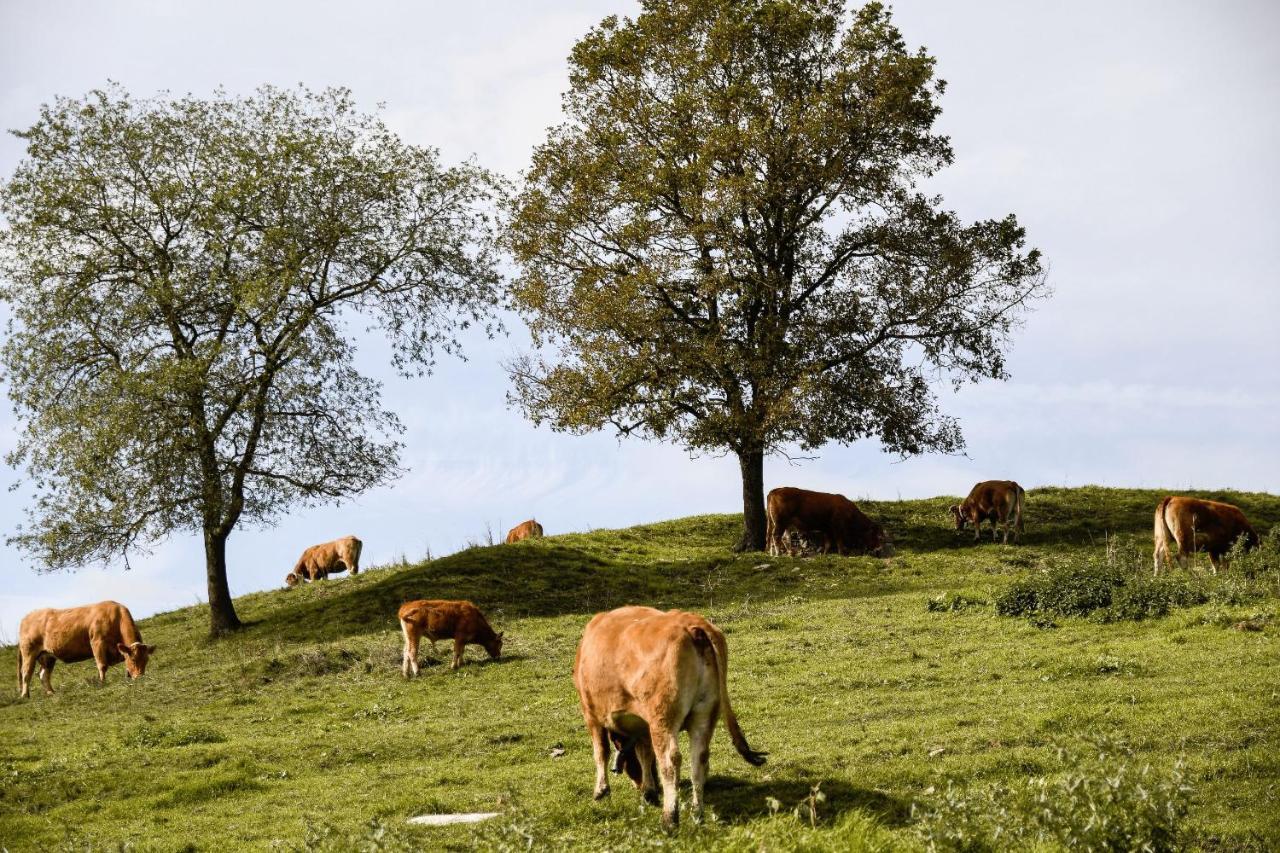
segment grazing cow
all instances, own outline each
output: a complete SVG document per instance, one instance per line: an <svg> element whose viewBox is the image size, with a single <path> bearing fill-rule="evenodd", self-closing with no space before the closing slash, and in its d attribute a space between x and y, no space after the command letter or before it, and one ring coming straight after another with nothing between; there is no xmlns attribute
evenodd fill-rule
<svg viewBox="0 0 1280 853"><path fill-rule="evenodd" d="M852 553L868 553L886 558L894 554L892 543L882 526L861 512L856 505L842 495L809 491L792 487L780 487L770 491L766 499L767 519L766 548L770 554L779 555L784 549L783 537L789 530L796 530L801 536L814 540L820 553L830 553L833 549L842 556Z"/></svg>
<svg viewBox="0 0 1280 853"><path fill-rule="evenodd" d="M990 520L993 542L997 534L997 523L1003 527L1004 536L1003 543L1008 545L1010 524L1014 526L1014 538L1015 544L1024 532L1023 519L1025 492L1021 486L1013 481L985 481L975 485L969 494L961 504L951 506L949 510L954 519L956 531L963 531L967 523L973 525L975 542L979 541L981 524Z"/></svg>
<svg viewBox="0 0 1280 853"><path fill-rule="evenodd" d="M692 802L696 819L701 817L704 787L709 765L709 745L718 717L722 713L735 748L746 761L759 767L767 753L752 750L737 723L727 691L727 647L723 633L701 615L675 610L666 612L647 607L630 606L595 615L585 629L574 666L574 679L593 749L596 769L594 796L597 800L609 794L607 767L611 745L619 751L613 770L625 769L647 800L656 801L659 776L662 785L663 823L670 828L678 824L679 731L688 730L692 755Z"/></svg>
<svg viewBox="0 0 1280 853"><path fill-rule="evenodd" d="M534 519L530 519L521 523L509 531L505 540L505 544L512 544L526 539L543 537L544 533L543 527Z"/></svg>
<svg viewBox="0 0 1280 853"><path fill-rule="evenodd" d="M96 604L66 609L45 608L33 611L22 619L19 629L17 665L20 696L26 698L36 666L40 665L40 675L46 694L52 694L51 673L56 662L73 663L93 658L97 666L100 684L104 684L106 672L111 665L124 662L128 678L142 677L156 646L144 644L129 609L114 601L104 601Z"/></svg>
<svg viewBox="0 0 1280 853"><path fill-rule="evenodd" d="M439 639L453 639L454 645L451 669L457 670L462 663L465 646L470 643L482 646L492 659L499 659L505 632L495 633L481 611L470 601L430 600L417 600L404 603L397 613L405 640L402 671L406 678L419 675L418 656L419 641L424 636L432 643L433 653Z"/></svg>
<svg viewBox="0 0 1280 853"><path fill-rule="evenodd" d="M1168 496L1157 506L1154 517L1154 573L1158 574L1161 564L1171 562L1170 543L1176 546L1178 564L1185 567L1188 556L1198 551L1207 551L1214 571L1227 566L1225 557L1237 540L1243 538L1246 550L1258 546L1259 537L1239 508L1228 503L1185 497Z"/></svg>
<svg viewBox="0 0 1280 853"><path fill-rule="evenodd" d="M287 587L293 587L304 581L313 581L327 578L332 573L350 570L352 575L359 573L359 560L363 542L354 536L347 536L342 538L309 547L304 551L294 568L285 578Z"/></svg>

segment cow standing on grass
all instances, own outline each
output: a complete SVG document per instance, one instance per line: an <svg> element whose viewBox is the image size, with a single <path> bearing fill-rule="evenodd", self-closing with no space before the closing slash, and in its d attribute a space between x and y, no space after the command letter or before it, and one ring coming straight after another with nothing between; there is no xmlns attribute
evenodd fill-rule
<svg viewBox="0 0 1280 853"><path fill-rule="evenodd" d="M882 558L894 555L892 543L882 526L868 517L851 501L841 495L809 491L793 487L779 487L770 491L766 499L767 524L766 547L769 554L777 555L790 548L783 542L784 534L791 530L815 542L818 550L825 554L834 551L840 555L868 553Z"/></svg>
<svg viewBox="0 0 1280 853"><path fill-rule="evenodd" d="M19 629L17 666L20 697L29 697L30 685L36 666L40 667L40 679L47 694L52 694L51 673L56 662L73 663L93 658L96 662L100 685L105 683L106 670L113 665L124 661L128 678L142 678L155 646L145 644L128 609L115 601L104 601L96 604L66 609L45 608L33 611L22 619Z"/></svg>
<svg viewBox="0 0 1280 853"><path fill-rule="evenodd" d="M1214 571L1227 566L1225 556L1237 541L1243 538L1245 548L1250 549L1258 545L1259 537L1239 508L1227 503L1194 498L1170 496L1164 498L1157 506L1154 517L1154 574L1158 574L1162 563L1171 563L1170 544L1176 548L1176 556L1179 566L1185 567L1189 556L1198 551L1207 551Z"/></svg>
<svg viewBox="0 0 1280 853"><path fill-rule="evenodd" d="M540 538L545 534L542 525L533 519L529 519L512 528L508 533L505 540L505 544L512 544L527 539L536 538Z"/></svg>
<svg viewBox="0 0 1280 853"><path fill-rule="evenodd" d="M359 574L359 561L363 542L354 536L347 536L333 541L308 547L302 554L294 568L285 578L286 586L293 587L304 581L327 579L330 574L347 570L353 575Z"/></svg>
<svg viewBox="0 0 1280 853"><path fill-rule="evenodd" d="M1002 525L1004 534L1003 544L1008 544L1010 525L1014 528L1014 543L1018 542L1023 532L1023 515L1025 500L1025 490L1015 481L985 481L975 485L969 494L961 504L951 506L949 510L954 519L956 531L963 531L967 523L973 525L975 542L979 541L982 523L990 520L993 542L997 535L997 524Z"/></svg>
<svg viewBox="0 0 1280 853"><path fill-rule="evenodd" d="M397 613L404 638L403 673L406 678L419 675L418 653L420 638L425 637L431 642L434 654L436 642L441 639L453 639L454 647L451 669L457 670L461 665L466 644L476 644L482 646L492 659L499 659L503 642L504 632L495 633L482 612L470 601L431 600L417 600L404 603Z"/></svg>
<svg viewBox="0 0 1280 853"><path fill-rule="evenodd" d="M696 818L701 818L704 786L709 766L709 745L718 717L722 713L735 748L746 761L759 767L767 754L750 749L731 707L727 687L727 645L722 631L700 615L676 610L665 612L648 607L629 606L596 615L585 628L574 666L574 680L592 743L596 769L595 800L609 794L607 768L611 745L620 751L614 770L625 769L647 800L655 800L659 777L661 781L664 825L674 827L678 822L679 731L688 730L692 757L692 805Z"/></svg>

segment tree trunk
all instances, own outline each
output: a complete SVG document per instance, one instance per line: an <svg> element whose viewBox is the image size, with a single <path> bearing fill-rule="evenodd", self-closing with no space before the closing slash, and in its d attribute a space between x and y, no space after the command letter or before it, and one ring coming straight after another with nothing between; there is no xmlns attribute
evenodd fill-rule
<svg viewBox="0 0 1280 853"><path fill-rule="evenodd" d="M742 484L744 525L741 538L735 549L740 552L765 550L766 525L765 500L763 477L763 463L764 455L762 450L750 450L739 453Z"/></svg>
<svg viewBox="0 0 1280 853"><path fill-rule="evenodd" d="M210 611L210 632L212 636L217 637L243 627L235 612L227 578L226 559L226 545L227 535L206 530L204 536L205 542L208 595Z"/></svg>

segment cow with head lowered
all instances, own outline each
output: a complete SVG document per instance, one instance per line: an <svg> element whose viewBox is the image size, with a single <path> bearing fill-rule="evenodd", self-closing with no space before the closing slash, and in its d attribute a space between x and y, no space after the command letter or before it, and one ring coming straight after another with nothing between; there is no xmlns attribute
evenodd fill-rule
<svg viewBox="0 0 1280 853"><path fill-rule="evenodd" d="M358 574L362 543L357 537L349 535L332 541L311 546L305 549L291 572L286 575L285 582L288 587L293 587L305 581L313 581L327 579L331 573L349 570L352 575Z"/></svg>
<svg viewBox="0 0 1280 853"><path fill-rule="evenodd" d="M892 541L882 526L867 516L851 501L842 495L817 492L791 487L780 487L769 491L766 500L767 525L766 548L770 554L779 555L784 549L783 535L792 530L814 542L821 553L835 552L842 556L853 554L870 554L881 558L894 555Z"/></svg>
<svg viewBox="0 0 1280 853"><path fill-rule="evenodd" d="M648 801L655 801L661 783L664 825L672 827L678 823L679 732L688 730L691 755L692 805L696 817L701 817L704 787L709 767L709 746L718 717L723 714L732 743L745 761L757 766L765 763L765 753L752 750L741 730L730 703L727 686L727 645L722 631L698 614L674 610L665 612L649 607L629 606L598 614L586 626L574 665L574 679L592 745L596 768L595 799L601 799L610 793L607 771L611 746L619 751L613 770L625 770Z"/></svg>
<svg viewBox="0 0 1280 853"><path fill-rule="evenodd" d="M949 507L957 531L963 531L967 525L972 525L974 532L974 542L979 541L982 523L990 521L993 542L997 534L997 523L1003 527L1004 536L1003 543L1008 544L1010 527L1013 527L1015 544L1024 532L1023 519L1025 492L1019 484L1013 481L986 481L976 484L962 503Z"/></svg>
<svg viewBox="0 0 1280 853"><path fill-rule="evenodd" d="M30 612L22 620L19 628L17 666L19 692L21 697L29 697L30 686L36 667L40 667L40 679L47 694L52 694L51 674L56 662L70 663L95 659L100 684L104 684L107 668L123 661L128 678L138 678L144 675L150 657L155 651L155 646L144 643L129 610L118 602L104 601L96 604L66 609L43 608Z"/></svg>
<svg viewBox="0 0 1280 853"><path fill-rule="evenodd" d="M528 539L539 538L543 537L544 533L543 526L534 519L529 519L512 528L508 533L505 539L505 544L511 544Z"/></svg>
<svg viewBox="0 0 1280 853"><path fill-rule="evenodd" d="M1186 497L1170 496L1164 498L1157 506L1154 517L1154 573L1158 574L1161 564L1171 562L1175 554L1179 566L1185 566L1189 557L1199 550L1207 552L1214 571L1226 567L1226 556L1238 540L1243 540L1244 549L1251 549L1259 544L1259 537L1240 509L1229 503Z"/></svg>

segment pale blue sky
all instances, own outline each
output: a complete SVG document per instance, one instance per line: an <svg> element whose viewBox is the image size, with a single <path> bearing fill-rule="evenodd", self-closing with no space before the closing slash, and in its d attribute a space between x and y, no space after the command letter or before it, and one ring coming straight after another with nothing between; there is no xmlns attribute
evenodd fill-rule
<svg viewBox="0 0 1280 853"><path fill-rule="evenodd" d="M970 219L1016 212L1049 260L1055 296L1031 316L1012 349L1010 381L966 388L943 399L965 428L968 455L895 461L870 443L825 449L814 462L767 462L766 486L790 484L886 499L964 492L977 479L1016 477L1024 486L1096 483L1169 488L1223 487L1280 492L1280 334L1280 239L1280 109L1280 7L1271 2L965 2L906 0L895 5L896 19L910 45L927 45L949 85L940 126L952 135L958 163L935 183L951 207ZM0 0L0 128L26 127L54 94L80 95L112 78L137 94L250 90L262 83L349 86L367 109L384 102L388 122L413 143L436 145L451 162L474 154L483 164L514 177L559 111L568 51L577 37L606 14L634 12L632 2L317 3L313 2L67 2L36 4ZM517 321L508 339L471 341L467 363L445 361L430 379L403 381L379 366L389 403L407 423L404 479L334 509L297 512L270 530L239 530L229 542L231 585L236 593L277 586L303 546L351 532L365 540L365 563L453 551L491 526L497 533L534 514L550 532L625 525L694 513L740 511L740 486L734 459L691 458L676 447L538 431L505 405L507 381L498 364L524 345ZM112 596L142 615L204 599L200 542L175 536L127 572L119 568L40 576L23 554L5 548L0 576L0 641L12 640L20 615L35 606L67 606ZM0 529L9 533L22 516L24 495L0 492ZM17 139L0 138L0 175L9 175L22 153ZM14 422L6 406L0 416L0 445L12 446Z"/></svg>

